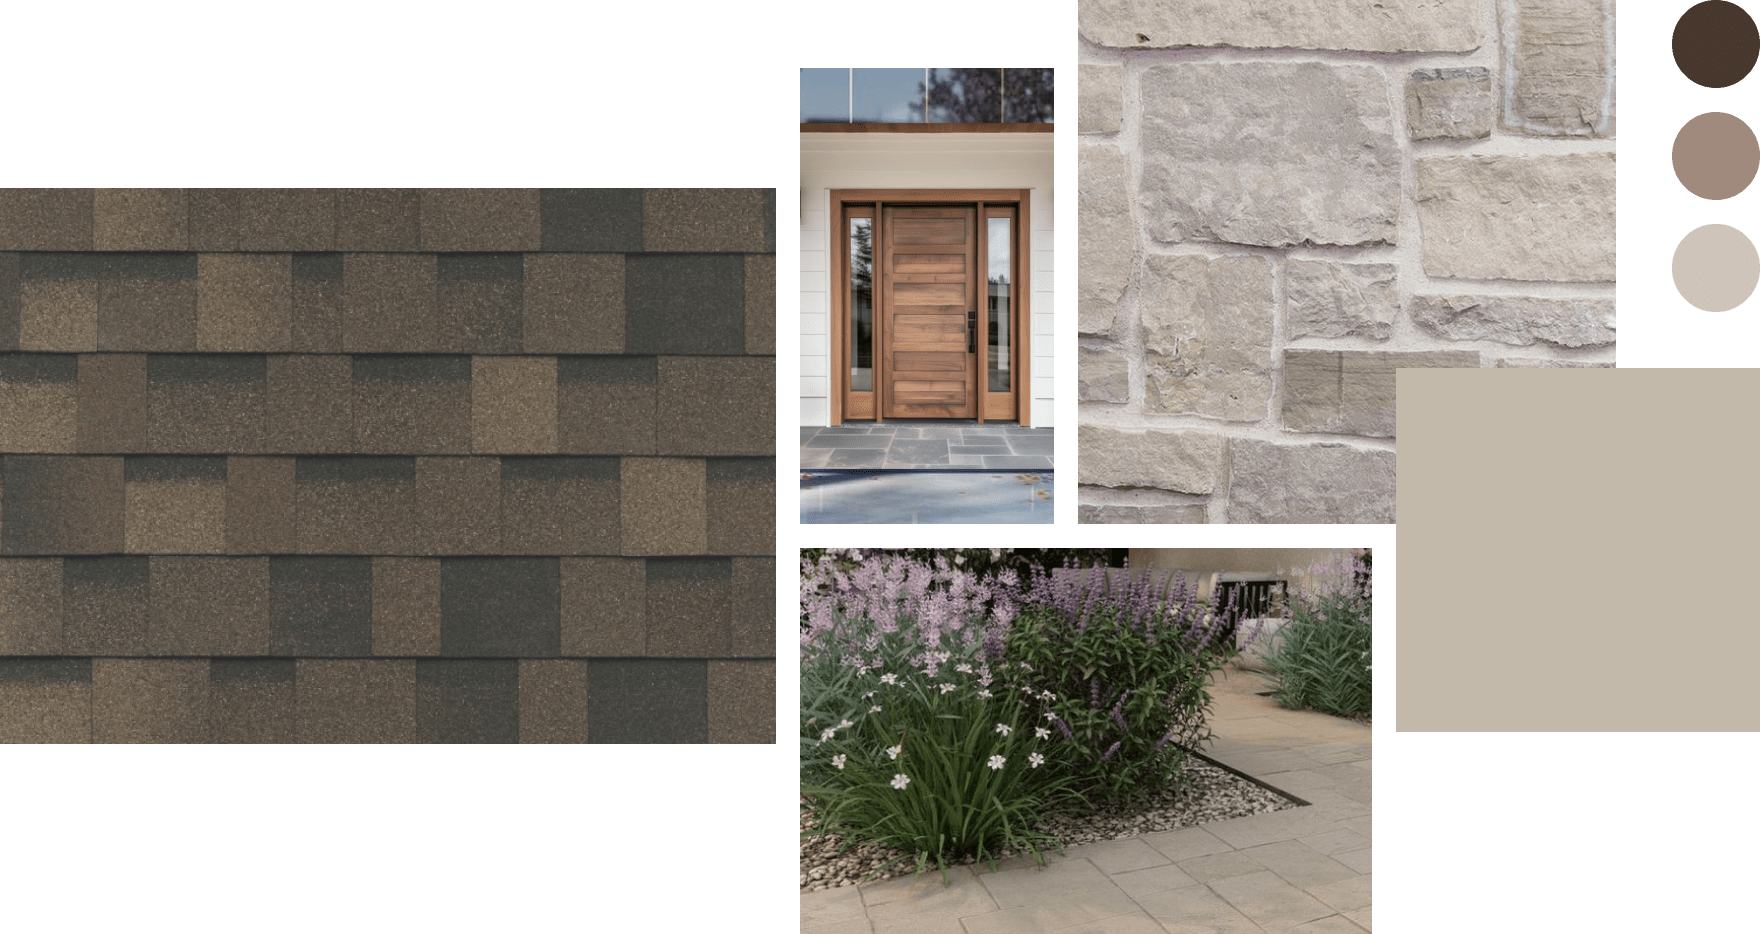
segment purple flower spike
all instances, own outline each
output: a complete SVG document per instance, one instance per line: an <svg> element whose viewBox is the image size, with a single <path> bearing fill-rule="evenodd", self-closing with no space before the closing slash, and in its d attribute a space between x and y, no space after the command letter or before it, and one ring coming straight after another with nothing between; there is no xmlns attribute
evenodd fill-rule
<svg viewBox="0 0 1760 934"><path fill-rule="evenodd" d="M1122 745L1122 741L1117 741L1108 748L1102 757L1102 761L1107 761L1115 754Z"/></svg>

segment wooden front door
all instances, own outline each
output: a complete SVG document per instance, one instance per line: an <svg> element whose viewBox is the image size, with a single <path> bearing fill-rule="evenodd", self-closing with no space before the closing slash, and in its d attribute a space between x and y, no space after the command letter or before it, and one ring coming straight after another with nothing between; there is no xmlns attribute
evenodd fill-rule
<svg viewBox="0 0 1760 934"><path fill-rule="evenodd" d="M884 210L880 308L882 334L887 336L882 348L883 418L973 418L978 413L976 208L888 206Z"/></svg>

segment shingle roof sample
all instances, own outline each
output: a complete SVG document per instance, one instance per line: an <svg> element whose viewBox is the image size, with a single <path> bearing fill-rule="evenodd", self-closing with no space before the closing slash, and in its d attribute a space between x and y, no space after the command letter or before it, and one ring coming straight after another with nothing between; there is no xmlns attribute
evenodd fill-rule
<svg viewBox="0 0 1760 934"><path fill-rule="evenodd" d="M472 189L0 189L0 742L284 743L775 742L775 199L773 190Z"/></svg>

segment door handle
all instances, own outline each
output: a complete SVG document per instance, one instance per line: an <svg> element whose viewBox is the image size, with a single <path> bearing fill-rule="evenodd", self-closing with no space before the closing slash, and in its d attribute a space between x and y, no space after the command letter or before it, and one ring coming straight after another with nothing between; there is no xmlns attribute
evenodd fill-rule
<svg viewBox="0 0 1760 934"><path fill-rule="evenodd" d="M976 326L977 310L970 310L967 312L966 333L968 340L968 354L976 354Z"/></svg>

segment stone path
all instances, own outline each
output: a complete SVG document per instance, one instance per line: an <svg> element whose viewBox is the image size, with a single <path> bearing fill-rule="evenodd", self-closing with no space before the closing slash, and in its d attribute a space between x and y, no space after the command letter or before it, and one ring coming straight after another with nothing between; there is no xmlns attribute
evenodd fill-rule
<svg viewBox="0 0 1760 934"><path fill-rule="evenodd" d="M935 873L800 895L802 934L1037 934L1358 934L1371 929L1371 728L1321 714L1286 710L1256 693L1265 683L1250 673L1232 672L1212 689L1216 702L1211 722L1216 738L1207 755L1312 803L1308 806L1127 839L1068 848L1065 855L1050 854L1043 869L1021 859L949 871L949 886Z"/></svg>
<svg viewBox="0 0 1760 934"><path fill-rule="evenodd" d="M801 469L892 469L957 468L1043 470L1053 469L1054 429L1045 428L1023 428L1012 422L943 421L914 419L881 423L858 422L832 427L801 427Z"/></svg>

